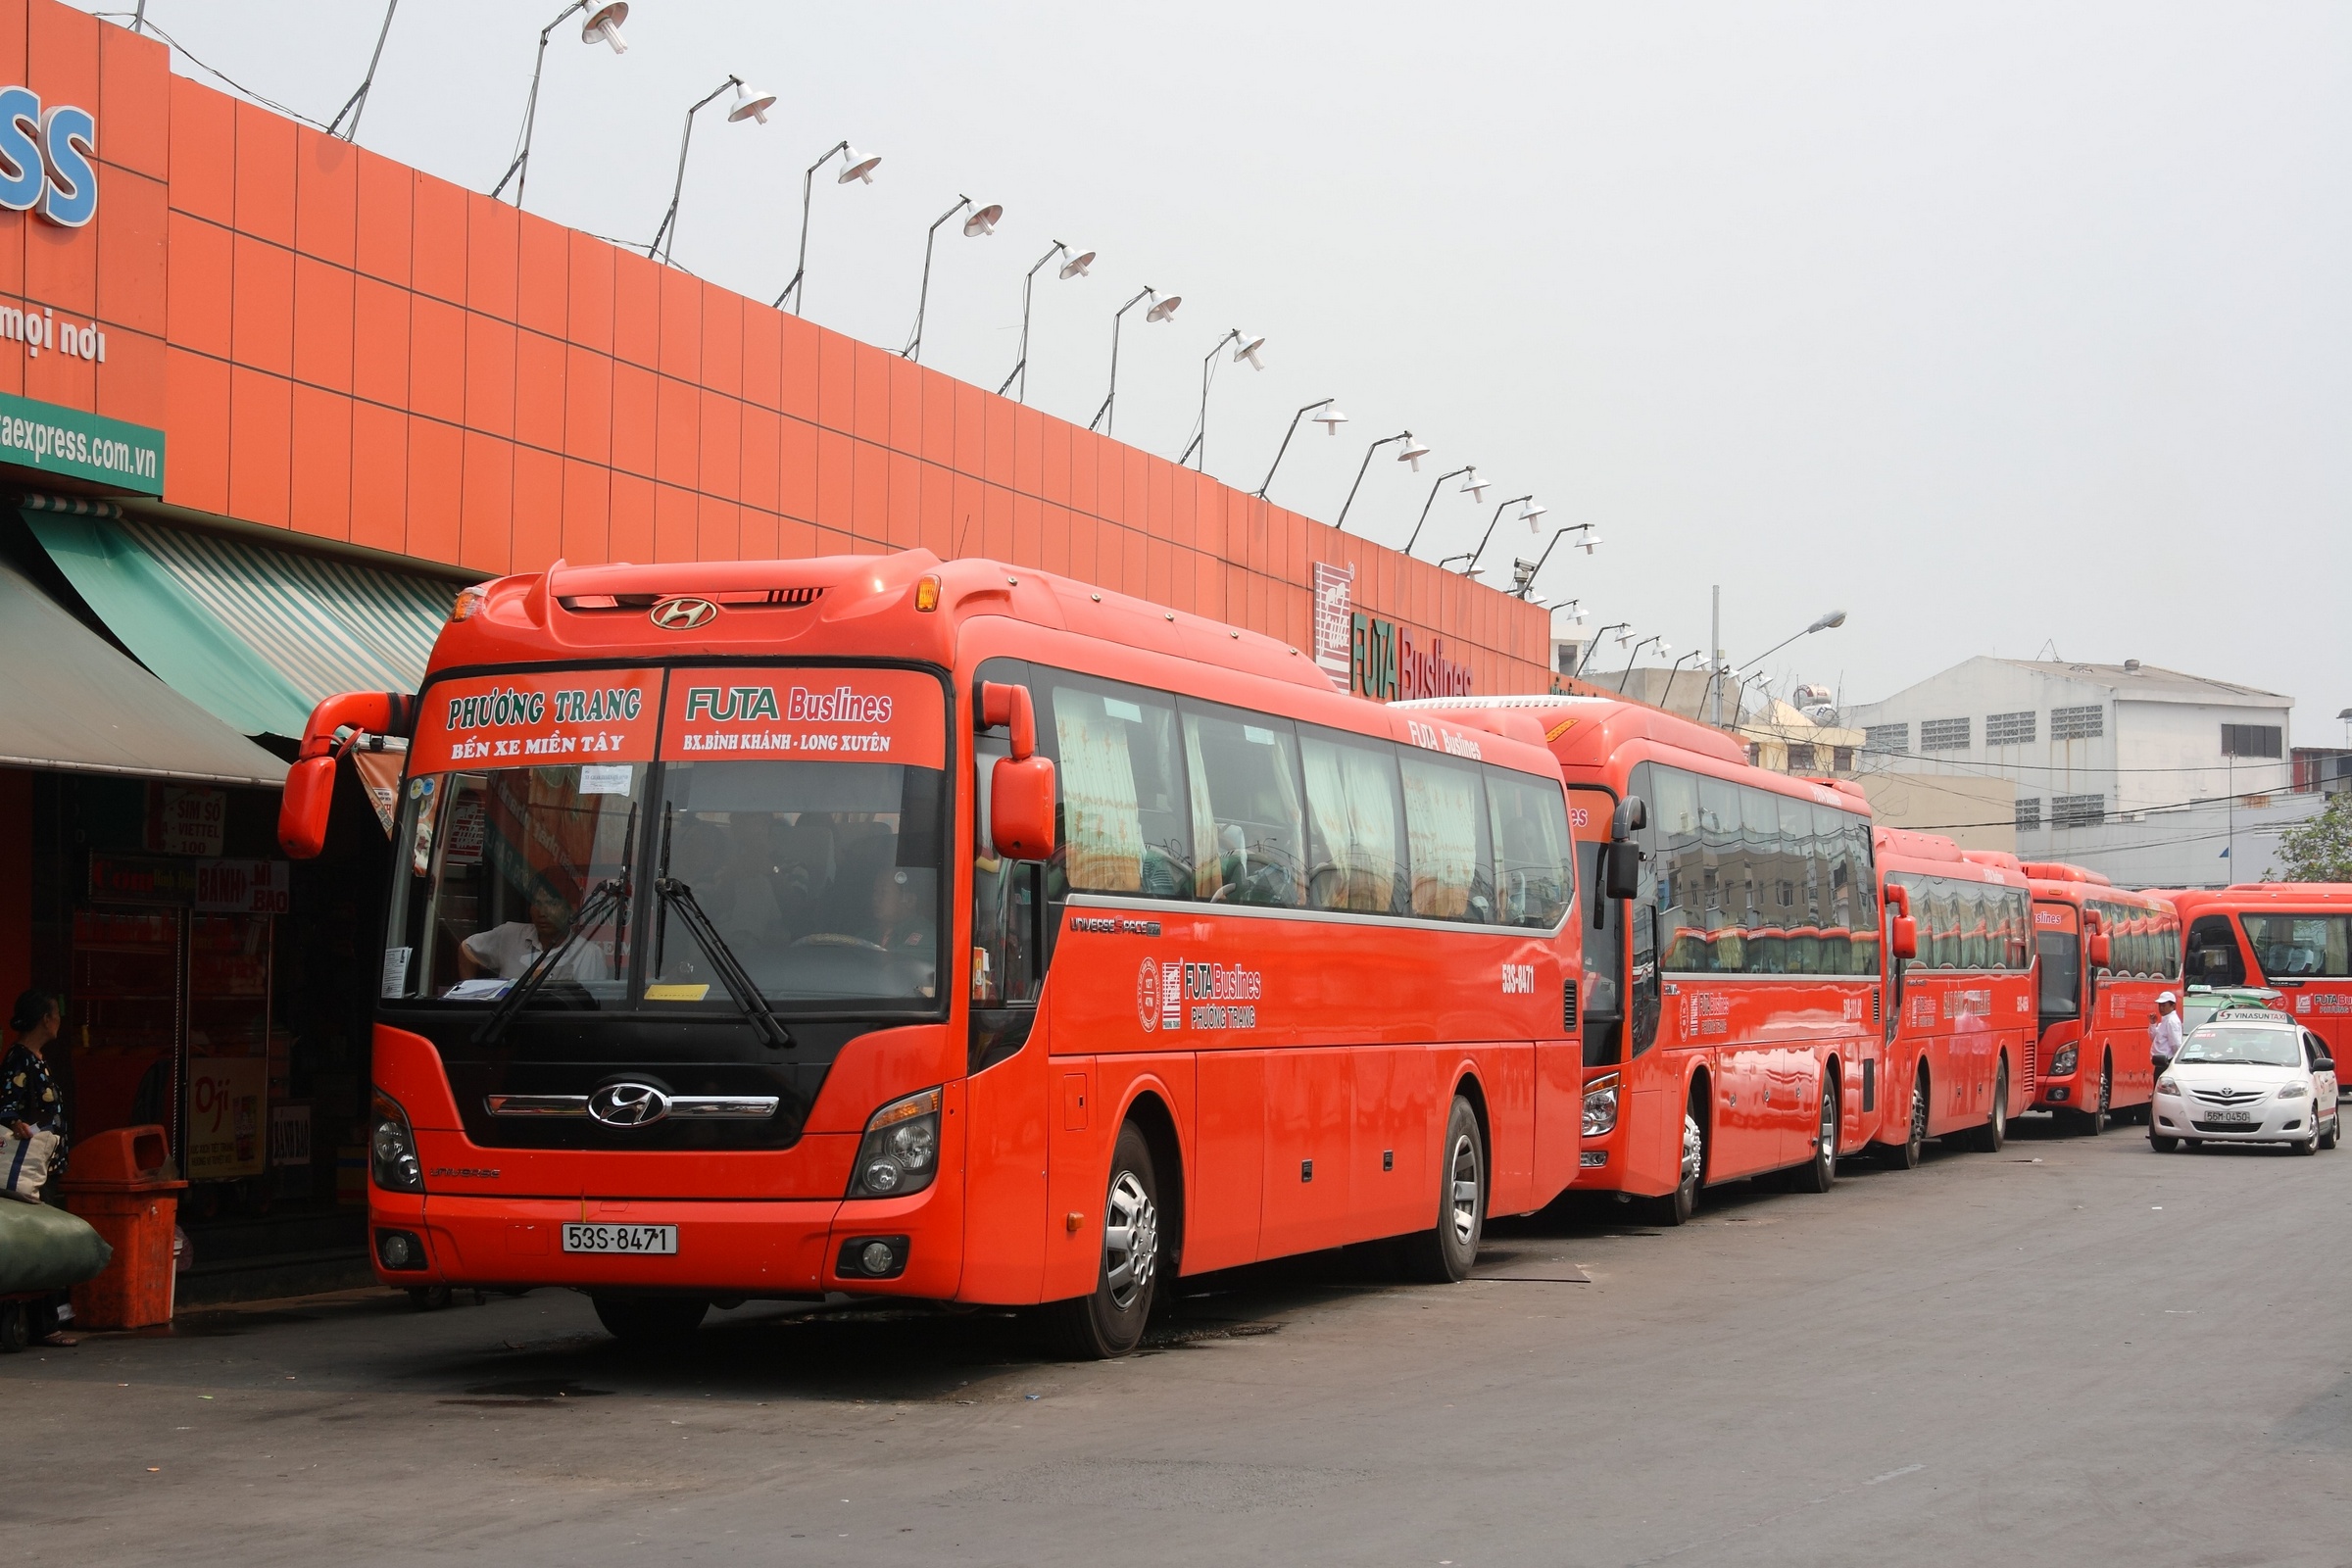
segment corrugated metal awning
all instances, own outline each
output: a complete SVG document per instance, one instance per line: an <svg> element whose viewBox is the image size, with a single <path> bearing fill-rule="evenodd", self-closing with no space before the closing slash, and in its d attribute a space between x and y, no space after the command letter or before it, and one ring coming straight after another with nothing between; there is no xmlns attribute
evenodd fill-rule
<svg viewBox="0 0 2352 1568"><path fill-rule="evenodd" d="M109 629L154 672L242 733L299 737L316 702L344 690L415 691L421 683L434 639L447 618L452 591L447 582L130 518L80 515L27 507L22 514L34 535Z"/></svg>
<svg viewBox="0 0 2352 1568"><path fill-rule="evenodd" d="M287 765L132 662L14 569L0 564L0 765L152 776L209 783L282 788Z"/></svg>

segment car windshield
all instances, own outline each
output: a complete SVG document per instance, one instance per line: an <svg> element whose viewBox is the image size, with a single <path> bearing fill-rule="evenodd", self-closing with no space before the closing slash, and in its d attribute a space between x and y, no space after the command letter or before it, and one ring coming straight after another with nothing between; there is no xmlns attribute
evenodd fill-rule
<svg viewBox="0 0 2352 1568"><path fill-rule="evenodd" d="M2175 1065L2202 1063L2263 1065L2289 1067L2300 1065L2303 1059L2298 1033L2294 1029L2245 1025L2208 1025L2188 1034Z"/></svg>

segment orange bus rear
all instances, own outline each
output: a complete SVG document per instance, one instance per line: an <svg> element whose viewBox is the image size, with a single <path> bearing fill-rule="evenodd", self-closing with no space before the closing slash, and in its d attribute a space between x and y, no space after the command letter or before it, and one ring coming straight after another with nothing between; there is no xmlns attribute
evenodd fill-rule
<svg viewBox="0 0 2352 1568"><path fill-rule="evenodd" d="M1878 1134L1882 1112L1875 1061L1881 935L1867 803L1856 788L1813 783L1753 767L1726 734L1642 705L1594 697L1444 698L1396 706L1508 732L1527 724L1549 743L1567 785L1587 918L1584 984L1585 1113L1579 1188L1642 1200L1659 1224L1681 1224L1705 1184L1785 1172L1799 1190L1826 1190L1843 1153L1862 1152Z"/></svg>
<svg viewBox="0 0 2352 1568"><path fill-rule="evenodd" d="M1926 1138L1941 1138L1948 1146L1998 1152L2010 1117L2031 1106L2034 1090L2034 1002L2028 885L2013 857L1964 853L1949 838L1882 826L1873 833L1883 901L1897 937L1889 943L1883 1022L1882 1119L1872 1134L1894 1165L1916 1166Z"/></svg>
<svg viewBox="0 0 2352 1568"><path fill-rule="evenodd" d="M2200 985L2271 987L2283 993L2283 1006L2329 1048L2330 1054L2341 1061L2352 1047L2352 884L2282 883L2232 886L2222 890L2173 893L2171 897L2185 929L2187 982Z"/></svg>
<svg viewBox="0 0 2352 1568"><path fill-rule="evenodd" d="M2143 1117L2153 1096L2149 1031L2160 993L2180 990L2180 915L2166 898L2115 888L2099 873L2060 862L2023 862L2031 889L2038 975L2036 1010L2039 1033L2034 1104L2096 1136L2118 1110Z"/></svg>
<svg viewBox="0 0 2352 1568"><path fill-rule="evenodd" d="M1571 844L1557 766L1538 742L1405 715L1345 695L1284 644L1044 573L913 552L879 558L565 568L466 589L436 646L422 694L331 698L313 716L280 821L290 853L317 853L335 777L338 728L410 731L374 1037L370 1231L378 1276L392 1285L574 1286L623 1339L690 1332L714 1300L854 1296L1047 1304L1070 1353L1131 1349L1167 1277L1377 1238L1397 1238L1421 1277L1463 1278L1487 1213L1537 1209L1574 1179L1581 1093L1571 999L1581 965Z"/></svg>

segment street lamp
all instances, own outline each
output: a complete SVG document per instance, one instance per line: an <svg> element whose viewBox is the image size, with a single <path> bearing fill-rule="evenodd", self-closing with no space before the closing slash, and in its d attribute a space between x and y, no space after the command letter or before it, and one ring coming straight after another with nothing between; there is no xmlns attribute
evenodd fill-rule
<svg viewBox="0 0 2352 1568"><path fill-rule="evenodd" d="M495 201L511 179L515 185L517 210L521 208L535 125L535 111L549 39L556 27L568 18L591 8L592 0L572 0L541 30L517 154L490 196ZM615 0L595 9L581 31L583 44L607 43L615 55L624 54L628 47L618 28L630 12L625 0Z"/></svg>
<svg viewBox="0 0 2352 1568"><path fill-rule="evenodd" d="M1840 627L1845 622L1846 612L1840 609L1823 614L1805 628L1768 649L1764 654L1743 662L1743 667L1758 668L1764 660L1802 637L1826 630ZM1720 706L1716 711L1716 721L1720 723Z"/></svg>
<svg viewBox="0 0 2352 1568"><path fill-rule="evenodd" d="M830 149L805 171L800 242L795 273L773 304L776 309L786 309L786 299L792 299L792 314L803 314L807 244L808 232L813 174L837 154L843 158L843 167L837 177L837 184L846 184L854 180L866 184L872 183L873 172L883 160L879 155L861 155L845 139Z"/></svg>
<svg viewBox="0 0 2352 1568"><path fill-rule="evenodd" d="M1262 335L1250 334L1235 326L1217 340L1203 360L1200 401L1194 433L1178 462L1181 467L1198 451L1200 470L1205 471L1205 412L1214 359L1227 343L1236 344L1231 363L1249 363L1254 370L1262 371L1265 367L1260 356L1266 340Z"/></svg>
<svg viewBox="0 0 2352 1568"><path fill-rule="evenodd" d="M925 256L916 318L908 341L901 356L919 363L919 352L927 306L928 283L937 228L959 213L970 210L970 215L962 226L965 237L979 238L992 234L996 224L1003 218L1003 206L996 204L976 208L968 196L959 195L958 202L940 216L927 230Z"/></svg>
<svg viewBox="0 0 2352 1568"><path fill-rule="evenodd" d="M1419 533L1425 525L1436 497L1446 480L1458 476L1467 476L1460 492L1483 498L1483 492L1490 482L1478 478L1475 466L1467 466L1438 476L1403 552L1406 556L1410 555Z"/></svg>
<svg viewBox="0 0 2352 1568"><path fill-rule="evenodd" d="M1580 677L1583 669L1589 665L1604 637L1612 631L1617 632L1620 646L1625 644L1631 632L1631 623L1620 622L1607 624L1597 629L1590 641L1573 676Z"/></svg>
<svg viewBox="0 0 2352 1568"><path fill-rule="evenodd" d="M1146 314L1147 324L1164 321L1170 318L1182 302L1180 294L1161 297L1148 284L1115 312L1108 382L1105 399L1089 425L1090 431L1101 425L1107 436L1115 426L1115 398L1120 333L1124 314L1148 296L1154 302Z"/></svg>
<svg viewBox="0 0 2352 1568"><path fill-rule="evenodd" d="M672 199L647 254L651 260L659 253L663 265L668 265L674 245L674 233L688 153L696 115L732 86L737 98L727 111L727 121L737 123L749 118L764 125L768 109L777 102L775 94L758 93L748 88L741 77L730 74L719 86L690 107L686 113Z"/></svg>
<svg viewBox="0 0 2352 1568"><path fill-rule="evenodd" d="M1583 533L1586 537L1578 542L1590 555L1600 541L1594 531L1596 525L1591 522L1565 526L1556 531L1529 571L1521 587L1520 597L1527 597L1524 588L1529 587L1562 538L1575 533Z"/></svg>
<svg viewBox="0 0 2352 1568"><path fill-rule="evenodd" d="M1366 472L1373 454L1382 446L1402 442L1403 446L1396 461L1410 464L1413 471L1418 472L1420 460L1428 455L1429 449L1416 441L1411 431L1407 429L1396 435L1377 440L1370 444L1334 527L1344 530L1345 519Z"/></svg>
<svg viewBox="0 0 2352 1568"><path fill-rule="evenodd" d="M1326 398L1301 407L1296 412L1266 477L1255 494L1263 500L1301 417L1313 412L1315 421L1324 424L1328 434L1336 436L1339 425L1348 421L1348 416L1337 409L1335 398Z"/></svg>
<svg viewBox="0 0 2352 1568"><path fill-rule="evenodd" d="M1058 254L1068 259L1056 273L1060 281L1088 275L1097 255L1094 251L1072 254L1063 242L1054 241L1052 247L1024 274L1022 321L1016 365L1000 387L1000 397L1011 388L1017 378L1021 389L1017 401L1025 403L1026 383L1025 375L1029 335L1033 282L1037 272Z"/></svg>
<svg viewBox="0 0 2352 1568"><path fill-rule="evenodd" d="M1654 643L1663 657L1671 652L1671 645L1658 636L1650 636L1634 644L1626 670L1621 674L1619 692L1624 694L1632 670L1642 649Z"/></svg>
<svg viewBox="0 0 2352 1568"><path fill-rule="evenodd" d="M1501 513L1511 505L1533 501L1535 497L1531 494L1499 503L1494 516L1476 551L1444 558L1439 564L1442 569L1455 561L1467 560L1468 564L1461 571L1464 576L1474 575L1477 563L1498 523Z"/></svg>

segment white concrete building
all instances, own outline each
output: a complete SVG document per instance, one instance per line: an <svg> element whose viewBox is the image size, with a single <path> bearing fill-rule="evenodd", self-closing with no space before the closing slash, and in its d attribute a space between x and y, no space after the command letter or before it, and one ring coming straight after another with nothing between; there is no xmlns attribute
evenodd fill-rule
<svg viewBox="0 0 2352 1568"><path fill-rule="evenodd" d="M2200 886L2257 879L2281 827L2320 807L2318 793L2292 795L2290 697L2141 664L2098 664L1977 657L1877 703L1855 705L1844 717L1865 732L1865 768L1873 772L1962 775L2012 782L2017 852L2026 858L2072 859L2132 885Z"/></svg>

